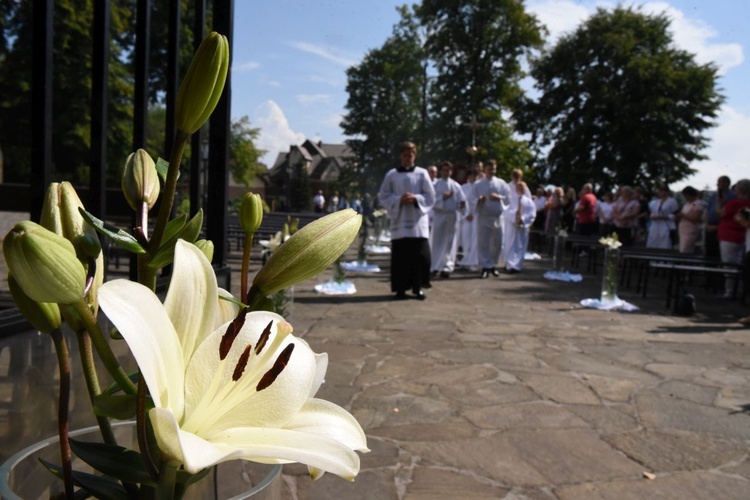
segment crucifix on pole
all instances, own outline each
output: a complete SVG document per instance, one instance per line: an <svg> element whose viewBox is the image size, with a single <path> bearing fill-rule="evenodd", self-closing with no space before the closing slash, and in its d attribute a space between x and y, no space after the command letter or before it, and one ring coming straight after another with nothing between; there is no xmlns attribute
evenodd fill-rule
<svg viewBox="0 0 750 500"><path fill-rule="evenodd" d="M471 146L466 148L466 152L470 155L472 164L474 163L474 159L480 150L476 145L476 133L479 128L484 125L478 122L474 114L470 123L463 125L470 127L472 132L472 139Z"/></svg>

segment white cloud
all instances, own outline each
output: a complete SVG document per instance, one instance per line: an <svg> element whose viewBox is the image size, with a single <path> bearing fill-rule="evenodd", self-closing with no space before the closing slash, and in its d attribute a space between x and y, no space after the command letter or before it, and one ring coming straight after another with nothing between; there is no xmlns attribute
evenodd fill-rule
<svg viewBox="0 0 750 500"><path fill-rule="evenodd" d="M742 46L737 43L715 43L711 41L718 36L716 30L700 19L688 17L681 11L673 7L668 2L655 2L637 3L631 4L636 8L640 7L645 14L666 14L671 20L671 29L674 41L678 47L694 54L698 63L702 64L713 62L717 64L722 75L730 68L741 65L744 59ZM615 3L594 1L583 4L567 0L532 0L528 5L528 10L536 15L542 23L546 25L550 33L549 42L554 43L561 35L572 31L583 21L595 12L597 6L610 10L615 7Z"/></svg>
<svg viewBox="0 0 750 500"><path fill-rule="evenodd" d="M331 115L330 115L321 121L322 124L328 127L330 127L340 131L339 127L343 119L343 113L336 113Z"/></svg>
<svg viewBox="0 0 750 500"><path fill-rule="evenodd" d="M333 62L344 67L349 67L358 63L357 58L344 54L341 50L331 47L326 47L306 42L289 42L288 44L292 47L297 49L320 57Z"/></svg>
<svg viewBox="0 0 750 500"><path fill-rule="evenodd" d="M747 130L750 130L750 116L741 113L728 106L724 106L718 118L716 127L706 134L711 138L710 148L703 152L710 158L692 165L698 172L689 178L674 185L673 189L680 189L688 184L698 189L702 189L708 186L713 190L717 178L721 175L728 175L733 183L742 178L750 178L750 170L748 166L750 155L750 147L747 140Z"/></svg>
<svg viewBox="0 0 750 500"><path fill-rule="evenodd" d="M644 12L655 14L664 13L672 20L671 27L673 38L677 46L694 54L698 63L703 64L713 62L718 65L721 75L729 69L742 64L744 58L742 46L737 43L712 43L711 39L715 38L718 34L715 29L699 19L686 17L683 12L674 8L667 3L659 2L645 3L643 7Z"/></svg>
<svg viewBox="0 0 750 500"><path fill-rule="evenodd" d="M290 146L301 144L305 139L305 135L300 132L296 132L292 130L284 113L277 103L271 100L268 100L257 107L255 111L255 118L252 123L261 129L257 143L260 148L267 151L262 160L270 169L280 152L288 151Z"/></svg>
<svg viewBox="0 0 750 500"><path fill-rule="evenodd" d="M327 94L299 94L295 96L297 101L302 105L307 106L312 104L325 103L329 103L331 100L331 96Z"/></svg>
<svg viewBox="0 0 750 500"><path fill-rule="evenodd" d="M593 7L587 7L568 0L532 0L527 6L527 10L536 15L540 22L546 26L549 32L548 42L554 44L561 35L572 31L585 19L589 17L594 11Z"/></svg>
<svg viewBox="0 0 750 500"><path fill-rule="evenodd" d="M234 72L240 73L249 72L254 70L260 67L260 63L253 61L242 63L237 65L233 65L232 70Z"/></svg>

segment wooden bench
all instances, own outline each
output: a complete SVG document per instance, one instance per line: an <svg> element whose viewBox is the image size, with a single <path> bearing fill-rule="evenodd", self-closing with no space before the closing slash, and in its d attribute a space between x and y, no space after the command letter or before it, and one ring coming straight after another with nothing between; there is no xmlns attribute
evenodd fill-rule
<svg viewBox="0 0 750 500"><path fill-rule="evenodd" d="M621 257L621 267L620 286L631 287L631 279L634 272L637 272L636 294L642 290L642 286L647 286L650 271L652 270L649 265L652 261L657 262L687 265L699 265L709 267L714 267L720 263L705 259L703 256L688 254L683 254L674 250L646 248L641 247L637 248L629 247L631 248L623 248L620 253Z"/></svg>
<svg viewBox="0 0 750 500"><path fill-rule="evenodd" d="M659 269L668 270L667 296L666 307L670 308L672 297L676 299L679 295L681 286L692 273L731 275L735 277L733 293L733 297L737 297L737 292L740 278L742 274L742 265L735 265L721 264L719 265L731 267L718 267L695 265L667 263L663 262L650 262L650 268L655 270ZM643 296L645 297L646 291L644 286ZM740 297L741 301L744 298Z"/></svg>
<svg viewBox="0 0 750 500"><path fill-rule="evenodd" d="M297 213L275 212L264 213L261 225L255 234L254 245L261 239L269 239L282 230L285 223L297 220L299 229L316 220L326 214L309 212ZM229 242L234 241L239 252L242 248L245 234L240 225L238 217L236 213L230 214L227 226L227 238Z"/></svg>

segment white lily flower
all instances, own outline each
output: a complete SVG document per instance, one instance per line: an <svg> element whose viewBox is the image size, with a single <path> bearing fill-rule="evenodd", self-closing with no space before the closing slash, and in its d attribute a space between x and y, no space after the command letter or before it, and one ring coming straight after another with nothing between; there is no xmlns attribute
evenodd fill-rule
<svg viewBox="0 0 750 500"><path fill-rule="evenodd" d="M364 431L347 411L333 403L313 398L323 380L327 366L327 355L315 355L305 341L290 335L292 328L281 316L268 312L251 312L221 326L216 278L209 262L195 246L180 240L176 246L172 279L164 305L147 287L127 280L116 280L103 285L99 292L100 307L126 340L138 364L155 406L149 413L159 447L166 459L192 473L224 461L242 459L268 463L302 462L308 465L314 478L318 476L318 470L330 472L352 480L359 470L359 457L353 450L368 452Z"/></svg>

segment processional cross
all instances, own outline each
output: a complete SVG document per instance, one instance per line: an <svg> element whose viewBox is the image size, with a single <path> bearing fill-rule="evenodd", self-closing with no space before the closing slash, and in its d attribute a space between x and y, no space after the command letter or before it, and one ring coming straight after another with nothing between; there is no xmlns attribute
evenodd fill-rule
<svg viewBox="0 0 750 500"><path fill-rule="evenodd" d="M480 149L476 145L476 133L479 128L484 125L479 122L477 122L476 115L472 115L472 121L468 124L463 125L470 127L472 131L472 141L471 146L466 148L466 152L470 155L472 160L472 165L474 162L474 158L478 153Z"/></svg>

